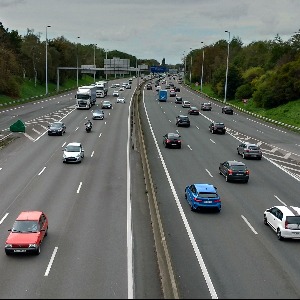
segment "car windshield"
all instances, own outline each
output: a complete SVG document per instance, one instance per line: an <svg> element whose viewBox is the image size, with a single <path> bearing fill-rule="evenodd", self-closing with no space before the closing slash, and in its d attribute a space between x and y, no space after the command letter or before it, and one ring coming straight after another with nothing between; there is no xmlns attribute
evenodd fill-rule
<svg viewBox="0 0 300 300"><path fill-rule="evenodd" d="M199 197L204 198L216 198L219 196L215 193L201 192L199 192L198 195Z"/></svg>
<svg viewBox="0 0 300 300"><path fill-rule="evenodd" d="M98 110L97 110L93 112L97 114L102 114L102 111Z"/></svg>
<svg viewBox="0 0 300 300"><path fill-rule="evenodd" d="M12 232L35 232L39 231L39 223L36 221L31 221L26 220L22 221L15 221L14 226L13 224Z"/></svg>
<svg viewBox="0 0 300 300"><path fill-rule="evenodd" d="M59 123L53 123L52 125L51 123L51 127L60 128L61 126L61 124Z"/></svg>
<svg viewBox="0 0 300 300"><path fill-rule="evenodd" d="M67 152L80 152L80 146L76 146L70 145L71 146L67 146L66 149Z"/></svg>

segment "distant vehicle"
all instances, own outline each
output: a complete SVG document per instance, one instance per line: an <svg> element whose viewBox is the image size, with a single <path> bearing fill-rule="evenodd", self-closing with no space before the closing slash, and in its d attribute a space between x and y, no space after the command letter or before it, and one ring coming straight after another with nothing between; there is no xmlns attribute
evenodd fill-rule
<svg viewBox="0 0 300 300"><path fill-rule="evenodd" d="M223 108L222 106L222 113L233 115L233 111L232 107L228 106L224 106Z"/></svg>
<svg viewBox="0 0 300 300"><path fill-rule="evenodd" d="M63 150L63 163L81 163L81 162L84 157L84 150L81 143L77 142L70 142Z"/></svg>
<svg viewBox="0 0 300 300"><path fill-rule="evenodd" d="M98 120L103 120L104 118L104 111L100 109L95 109L93 112L93 114L92 119L95 120L100 119Z"/></svg>
<svg viewBox="0 0 300 300"><path fill-rule="evenodd" d="M190 121L188 116L184 115L178 115L176 118L176 126L179 127L179 126L186 127L190 127Z"/></svg>
<svg viewBox="0 0 300 300"><path fill-rule="evenodd" d="M112 107L112 103L108 100L104 100L103 102L102 100L101 108L104 109L111 109Z"/></svg>
<svg viewBox="0 0 300 300"><path fill-rule="evenodd" d="M179 87L175 87L175 92L180 92L180 88Z"/></svg>
<svg viewBox="0 0 300 300"><path fill-rule="evenodd" d="M199 115L200 113L198 108L194 106L193 106L189 108L188 113L188 114L193 115Z"/></svg>
<svg viewBox="0 0 300 300"><path fill-rule="evenodd" d="M174 89L171 89L169 93L170 97L176 97L176 93Z"/></svg>
<svg viewBox="0 0 300 300"><path fill-rule="evenodd" d="M175 101L176 104L182 104L182 100L183 102L182 97L176 96Z"/></svg>
<svg viewBox="0 0 300 300"><path fill-rule="evenodd" d="M125 88L126 89L131 89L131 85L129 84L127 84Z"/></svg>
<svg viewBox="0 0 300 300"><path fill-rule="evenodd" d="M116 102L119 103L123 103L124 105L125 101L125 98L121 96L118 97Z"/></svg>
<svg viewBox="0 0 300 300"><path fill-rule="evenodd" d="M163 137L163 143L166 149L167 148L178 148L180 149L182 144L181 143L181 136L177 133L166 133Z"/></svg>
<svg viewBox="0 0 300 300"><path fill-rule="evenodd" d="M257 144L247 142L243 142L239 144L237 148L237 153L243 157L243 159L251 158L255 158L261 160L262 158L262 152L260 148Z"/></svg>
<svg viewBox="0 0 300 300"><path fill-rule="evenodd" d="M214 134L216 133L225 134L226 132L226 128L224 123L222 122L212 122L211 124L210 122L209 128L210 132Z"/></svg>
<svg viewBox="0 0 300 300"><path fill-rule="evenodd" d="M279 206L274 206L264 211L264 217L263 215L265 225L269 225L276 233L278 240L282 240L286 238L293 239L300 239L300 208L293 206L277 205Z"/></svg>
<svg viewBox="0 0 300 300"><path fill-rule="evenodd" d="M185 198L191 207L191 210L194 211L199 210L203 208L215 209L218 212L222 211L221 210L221 199L217 191L217 189L214 185L206 183L194 183L196 184L192 184L185 187Z"/></svg>
<svg viewBox="0 0 300 300"><path fill-rule="evenodd" d="M182 102L182 107L185 108L190 108L191 107L191 103L189 101L185 100Z"/></svg>
<svg viewBox="0 0 300 300"><path fill-rule="evenodd" d="M76 100L76 108L79 109L90 109L96 102L96 92L97 88L98 87L90 85L92 86L83 86L79 87L77 91L75 96Z"/></svg>
<svg viewBox="0 0 300 300"><path fill-rule="evenodd" d="M147 85L147 90L152 90L152 85L150 84Z"/></svg>
<svg viewBox="0 0 300 300"><path fill-rule="evenodd" d="M211 111L212 110L212 106L211 103L207 102L206 103L202 103L200 109L203 111Z"/></svg>
<svg viewBox="0 0 300 300"><path fill-rule="evenodd" d="M5 245L5 251L6 255L14 254L27 253L31 253L39 255L41 250L41 245L44 239L48 233L48 219L45 213L41 211L22 211L19 215L15 221L6 240Z"/></svg>
<svg viewBox="0 0 300 300"><path fill-rule="evenodd" d="M249 173L250 173L247 167L243 162L235 161L225 161L225 162L219 164L219 173L225 177L226 182L233 181L242 181L246 183L248 182L249 178Z"/></svg>
<svg viewBox="0 0 300 300"><path fill-rule="evenodd" d="M167 90L159 90L158 95L158 101L162 102L166 102L167 100L168 95Z"/></svg>
<svg viewBox="0 0 300 300"><path fill-rule="evenodd" d="M119 95L119 91L118 90L114 90L113 92L113 96L116 97L120 96Z"/></svg>
<svg viewBox="0 0 300 300"><path fill-rule="evenodd" d="M49 125L48 126L48 133L49 137L51 135L58 135L62 136L66 131L66 125L62 122L55 122Z"/></svg>
<svg viewBox="0 0 300 300"><path fill-rule="evenodd" d="M96 93L97 97L98 97L102 98L107 96L108 90L108 82L106 81L98 81L95 83L96 89L97 87Z"/></svg>

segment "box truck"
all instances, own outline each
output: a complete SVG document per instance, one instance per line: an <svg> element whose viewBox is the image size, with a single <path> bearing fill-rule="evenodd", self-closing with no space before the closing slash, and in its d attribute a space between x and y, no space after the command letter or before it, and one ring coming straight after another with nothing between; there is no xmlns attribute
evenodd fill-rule
<svg viewBox="0 0 300 300"><path fill-rule="evenodd" d="M96 102L96 93L97 87L95 86L82 86L78 88L78 89L75 96L76 100L76 108L79 109L90 109L92 105L94 105Z"/></svg>
<svg viewBox="0 0 300 300"><path fill-rule="evenodd" d="M107 96L108 90L108 82L106 81L99 81L95 83L95 85L97 89L96 96L102 98Z"/></svg>

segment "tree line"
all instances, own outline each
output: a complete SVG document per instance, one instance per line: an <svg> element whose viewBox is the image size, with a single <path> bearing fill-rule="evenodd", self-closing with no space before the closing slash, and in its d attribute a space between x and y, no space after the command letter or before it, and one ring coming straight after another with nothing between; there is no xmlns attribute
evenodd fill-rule
<svg viewBox="0 0 300 300"><path fill-rule="evenodd" d="M200 83L201 79L204 85L210 85L215 94L221 98L225 96L225 86L227 63L227 56L229 57L226 99L252 99L258 107L269 109L300 98L300 30L293 34L289 40L285 42L277 35L274 40L256 41L244 46L239 37L233 37L230 41L220 40L210 45L205 45L201 48L192 50L183 58L182 62L174 66L167 65L167 67L186 71L185 75L187 80L191 79L191 83ZM21 36L18 31L6 29L0 21L0 94L16 98L20 97L21 88L23 80L32 80L36 83L44 84L46 79L46 41L41 39L41 33L36 34L33 29L27 29L25 36ZM49 39L47 45L47 82L57 84L57 67L76 67L78 57L78 65L93 65L95 60L96 66L100 68L104 67L104 59L116 57L123 59L129 59L131 68L141 64L152 66L161 65L156 59L138 59L133 55L115 50L107 52L93 44L85 45L68 41L65 37L61 36L53 39ZM71 78L76 78L76 70L61 70L59 75L61 84ZM166 64L163 58L162 65Z"/></svg>
<svg viewBox="0 0 300 300"><path fill-rule="evenodd" d="M274 40L262 41L256 41L244 46L240 38L233 38L231 41L221 40L212 45L206 45L199 49L192 50L183 60L186 72L186 79L189 79L189 74L191 74L191 83L200 82L202 78L202 85L209 84L216 95L223 99L225 95L225 87L227 63L227 55L229 58L227 81L227 99L252 99L257 107L268 109L277 107L288 102L300 99L300 29L299 32L295 32L288 41L284 42L277 34Z"/></svg>
<svg viewBox="0 0 300 300"><path fill-rule="evenodd" d="M41 33L35 33L33 29L27 29L25 36L21 36L16 30L10 30L4 27L0 21L0 94L10 97L16 98L20 97L22 82L25 80L32 80L36 83L45 84L46 78L46 40L41 40ZM160 63L153 59L138 59L134 56L117 50L113 50L106 53L105 49L97 47L97 45L93 44L86 45L79 43L70 42L63 36L52 39L48 39L47 48L47 82L56 84L57 80L57 67L76 67L78 58L78 66L85 65L94 65L94 58L96 67L103 68L105 58L111 59L115 57L130 60L130 67L135 67L140 64L156 65ZM59 74L59 79L62 86L69 78L76 78L77 74L77 70L61 70ZM102 71L97 71L96 77L100 76ZM79 78L81 76L79 71Z"/></svg>

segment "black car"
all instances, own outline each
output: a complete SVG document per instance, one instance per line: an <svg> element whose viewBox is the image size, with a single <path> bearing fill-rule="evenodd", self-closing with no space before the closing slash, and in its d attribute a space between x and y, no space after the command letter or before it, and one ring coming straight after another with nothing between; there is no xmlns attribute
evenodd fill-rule
<svg viewBox="0 0 300 300"><path fill-rule="evenodd" d="M222 113L229 114L233 115L233 109L229 106L225 106L223 107L222 108Z"/></svg>
<svg viewBox="0 0 300 300"><path fill-rule="evenodd" d="M175 92L180 92L180 88L178 87L173 88L175 89Z"/></svg>
<svg viewBox="0 0 300 300"><path fill-rule="evenodd" d="M247 167L243 162L235 161L225 161L225 162L219 164L219 173L224 176L227 182L232 181L241 181L247 183L249 179L249 171Z"/></svg>
<svg viewBox="0 0 300 300"><path fill-rule="evenodd" d="M198 108L194 106L191 106L188 111L188 114L193 115L199 115L200 113Z"/></svg>
<svg viewBox="0 0 300 300"><path fill-rule="evenodd" d="M48 126L48 133L49 137L51 135L58 135L62 136L66 131L66 127L64 123L62 122L55 122L49 125Z"/></svg>
<svg viewBox="0 0 300 300"><path fill-rule="evenodd" d="M180 104L182 104L182 100L183 102L182 97L176 96L175 101L175 103Z"/></svg>
<svg viewBox="0 0 300 300"><path fill-rule="evenodd" d="M210 122L209 128L210 132L214 134L216 133L225 134L226 130L225 124L222 122L212 122L211 124Z"/></svg>
<svg viewBox="0 0 300 300"><path fill-rule="evenodd" d="M163 143L165 146L165 148L181 148L181 136L177 133L168 133L163 136Z"/></svg>
<svg viewBox="0 0 300 300"><path fill-rule="evenodd" d="M147 90L152 90L152 85L150 84L148 85L147 86Z"/></svg>
<svg viewBox="0 0 300 300"><path fill-rule="evenodd" d="M184 115L178 115L176 118L176 123L177 127L182 126L186 127L190 127L190 121L188 116Z"/></svg>

